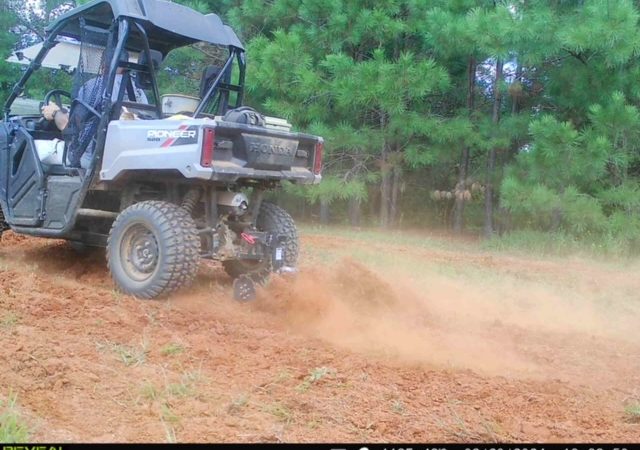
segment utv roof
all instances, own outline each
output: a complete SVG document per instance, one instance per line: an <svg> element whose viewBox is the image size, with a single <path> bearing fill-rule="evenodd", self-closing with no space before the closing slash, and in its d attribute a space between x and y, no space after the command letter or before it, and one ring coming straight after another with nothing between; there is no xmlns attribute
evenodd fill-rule
<svg viewBox="0 0 640 450"><path fill-rule="evenodd" d="M60 34L76 38L80 38L80 18L84 18L86 24L106 30L111 24L114 18L125 17L137 19L144 28L147 34L151 48L161 51L165 56L171 49L201 41L216 45L231 46L244 51L243 46L235 33L229 26L225 25L216 14L202 14L188 7L168 1L160 0L94 0L62 15L47 27L45 31L50 32L55 29L61 29Z"/></svg>

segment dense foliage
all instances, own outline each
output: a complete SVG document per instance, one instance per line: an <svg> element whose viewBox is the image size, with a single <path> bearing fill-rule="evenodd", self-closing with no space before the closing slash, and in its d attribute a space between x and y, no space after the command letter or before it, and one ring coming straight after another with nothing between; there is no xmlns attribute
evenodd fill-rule
<svg viewBox="0 0 640 450"><path fill-rule="evenodd" d="M378 224L382 226L437 225L492 234L520 230L557 232L578 239L613 239L625 246L640 244L640 139L640 65L637 58L640 50L639 6L630 0L322 0L185 0L192 8L218 13L236 29L248 48L248 103L268 114L287 118L298 128L326 137L326 157L323 183L311 188L285 187L286 200L295 213L325 221ZM4 58L16 44L39 39L44 17L50 18L76 2L5 0L0 37L0 52ZM206 53L190 48L167 62L163 78L169 89L187 90L196 86L198 74L189 72L193 58L207 58ZM0 86L4 95L16 71L0 61ZM25 9L27 2L41 7Z"/></svg>

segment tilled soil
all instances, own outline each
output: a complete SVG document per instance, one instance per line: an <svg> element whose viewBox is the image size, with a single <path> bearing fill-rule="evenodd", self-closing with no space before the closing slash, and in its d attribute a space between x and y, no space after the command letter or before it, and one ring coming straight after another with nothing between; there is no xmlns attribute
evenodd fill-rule
<svg viewBox="0 0 640 450"><path fill-rule="evenodd" d="M551 260L378 243L374 245L328 233L302 236L302 272L295 278L275 278L254 303L242 304L232 300L230 279L217 264L203 262L195 285L166 300L142 301L118 293L110 279L102 250L80 256L64 242L26 238L7 232L0 245L0 399L14 392L34 440L106 442L137 441L221 442L442 441L638 441L640 426L625 411L625 405L640 399L640 340L636 335L640 299L637 267L605 266L581 259ZM363 250L405 262L387 268L347 255ZM324 264L318 255L337 254Z"/></svg>

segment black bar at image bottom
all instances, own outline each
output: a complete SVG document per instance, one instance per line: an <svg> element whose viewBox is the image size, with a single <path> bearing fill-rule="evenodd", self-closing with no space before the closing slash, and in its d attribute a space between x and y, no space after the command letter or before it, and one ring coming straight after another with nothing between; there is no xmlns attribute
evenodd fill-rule
<svg viewBox="0 0 640 450"><path fill-rule="evenodd" d="M93 449L110 449L114 448L141 449L146 449L166 447L179 447L183 449L204 449L209 448L219 450L236 450L250 448L287 449L347 450L623 450L640 449L640 445L633 443L622 444L606 443L593 443L589 444L577 443L539 443L515 444L445 443L429 444L395 443L325 444L298 444L272 443L262 444L258 443L226 444L137 444L115 443L111 444L103 443L24 443L20 444L1 444L1 450L72 450L88 448Z"/></svg>

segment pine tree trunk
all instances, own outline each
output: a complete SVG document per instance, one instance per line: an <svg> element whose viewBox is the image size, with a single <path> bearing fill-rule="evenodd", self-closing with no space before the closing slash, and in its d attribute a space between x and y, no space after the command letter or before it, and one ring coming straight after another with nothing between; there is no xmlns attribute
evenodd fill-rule
<svg viewBox="0 0 640 450"><path fill-rule="evenodd" d="M387 164L388 164L385 159L383 162L381 186L380 216L380 227L385 228L389 226L390 211L391 191L391 181L392 183L391 171Z"/></svg>
<svg viewBox="0 0 640 450"><path fill-rule="evenodd" d="M389 209L391 197L391 173L388 158L388 146L386 140L383 139L381 151L381 185L380 189L381 195L379 216L381 228L387 228L389 225ZM380 126L383 133L386 126L386 119L383 112L380 117Z"/></svg>
<svg viewBox="0 0 640 450"><path fill-rule="evenodd" d="M390 226L397 226L398 212L398 203L400 187L401 179L401 170L400 165L396 163L393 167L392 172L392 187L391 191L390 212Z"/></svg>
<svg viewBox="0 0 640 450"><path fill-rule="evenodd" d="M493 216L494 204L494 185L496 154L496 148L494 147L489 152L487 163L486 178L485 201L485 210L484 231L485 237L491 237L494 232ZM502 59L498 58L496 61L496 72L493 86L494 96L492 121L496 131L500 120L501 97L500 88L500 84L502 79L503 65Z"/></svg>
<svg viewBox="0 0 640 450"><path fill-rule="evenodd" d="M329 206L329 202L325 200L321 200L320 203L320 220L321 224L325 225L329 223L330 211Z"/></svg>
<svg viewBox="0 0 640 450"><path fill-rule="evenodd" d="M520 98L522 94L521 79L523 70L521 65L517 63L516 67L514 83L519 83L519 88L514 90L512 94L512 102L511 115L514 116L520 113ZM519 141L516 137L513 141L510 152L508 152L508 160L510 160L516 156L518 152L520 145Z"/></svg>
<svg viewBox="0 0 640 450"><path fill-rule="evenodd" d="M476 61L474 56L470 56L468 63L467 107L467 111L470 116L472 114L474 107L476 72ZM462 196L456 196L454 207L453 229L455 233L461 233L464 228L464 213L465 201ZM463 185L468 175L470 151L469 147L464 147L462 150L458 176L458 186Z"/></svg>
<svg viewBox="0 0 640 450"><path fill-rule="evenodd" d="M465 201L463 197L464 196L456 195L453 214L453 229L454 233L458 234L462 233L464 226L464 213ZM467 176L467 170L469 155L469 151L468 147L463 147L458 176L458 181L455 188L463 187Z"/></svg>
<svg viewBox="0 0 640 450"><path fill-rule="evenodd" d="M350 224L353 226L360 226L360 218L361 212L360 208L361 206L360 202L357 198L351 197L348 202L348 212Z"/></svg>
<svg viewBox="0 0 640 450"><path fill-rule="evenodd" d="M371 225L376 222L379 212L380 189L372 185L368 191L368 197L369 201L367 202L368 208L368 220Z"/></svg>

